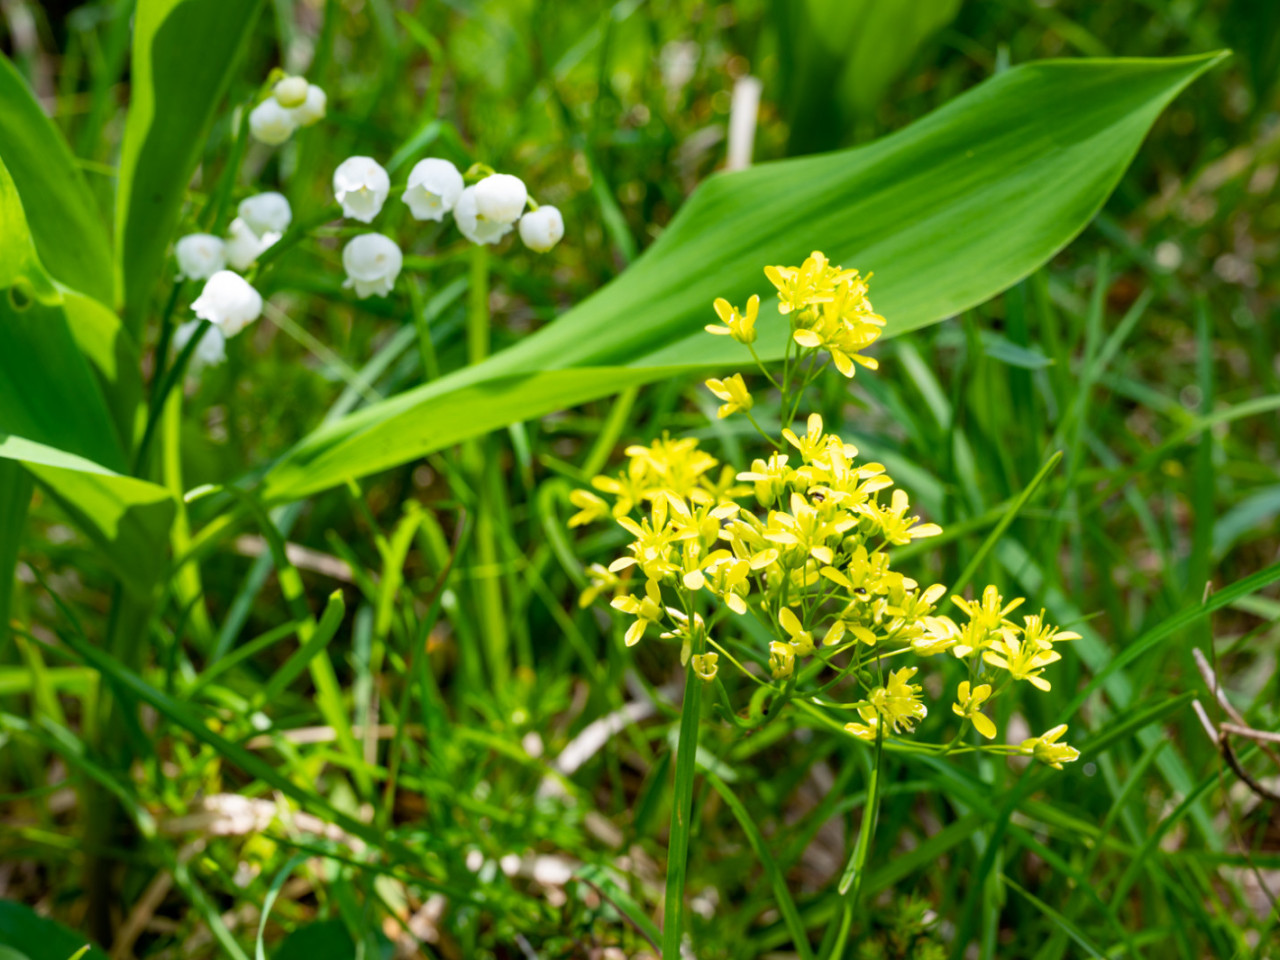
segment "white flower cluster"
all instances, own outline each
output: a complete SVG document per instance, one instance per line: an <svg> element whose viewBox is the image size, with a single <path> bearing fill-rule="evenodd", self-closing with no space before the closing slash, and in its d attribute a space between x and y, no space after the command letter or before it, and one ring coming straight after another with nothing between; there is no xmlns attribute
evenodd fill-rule
<svg viewBox="0 0 1280 960"><path fill-rule="evenodd" d="M186 235L175 243L175 254L179 267L179 278L207 281L201 295L191 304L198 318L210 320L215 326L202 339L194 355L195 361L207 365L219 364L225 357L225 339L233 336L260 315L263 301L255 289L234 271L247 270L262 253L280 239L293 220L289 201L281 193L269 192L248 197L241 202L224 238L204 233ZM183 325L175 332L174 349L181 350L198 325L198 320Z"/></svg>
<svg viewBox="0 0 1280 960"><path fill-rule="evenodd" d="M529 200L527 189L519 177L495 173L468 187L455 165L444 159L430 158L419 161L410 172L403 198L415 220L441 222L451 211L462 235L475 244L494 244L519 224L520 237L529 248L541 253L551 249L564 236L564 220L556 208L545 205L525 213ZM351 239L343 250L343 261L347 276L344 286L354 289L358 297L389 294L402 267L404 257L395 242L381 233L366 233ZM385 169L370 157L354 156L341 163L333 175L334 194L346 217L370 224L381 211L390 193L390 178Z"/></svg>
<svg viewBox="0 0 1280 960"><path fill-rule="evenodd" d="M327 95L323 89L297 76L289 76L278 81L269 97L251 111L248 119L250 132L253 137L263 143L274 146L286 142L298 128L312 125L325 117L327 105Z"/></svg>

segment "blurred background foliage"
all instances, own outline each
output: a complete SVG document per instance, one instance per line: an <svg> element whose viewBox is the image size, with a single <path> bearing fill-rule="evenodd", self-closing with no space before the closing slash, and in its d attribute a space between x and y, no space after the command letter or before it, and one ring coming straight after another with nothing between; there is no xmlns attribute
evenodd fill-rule
<svg viewBox="0 0 1280 960"><path fill-rule="evenodd" d="M658 236L695 185L722 166L734 82L750 74L763 82L755 162L861 144L895 131L1008 66L1048 57L1168 56L1233 47L1234 57L1192 86L1164 113L1103 213L1054 262L982 308L884 345L879 374L826 384L823 417L893 474L953 537L915 552L919 579L954 580L1001 511L1057 448L1065 459L985 562L978 578L1036 598L1089 641L1054 676L1054 697L1011 720L1041 730L1108 656L1205 596L1276 563L1280 523L1276 260L1280 253L1280 4L1264 0L922 0L905 5L861 0L391 2L387 0L271 0L230 96L239 102L278 64L328 89L331 117L276 151L250 149L246 179L284 190L299 211L327 202L331 168L352 152L386 157L412 142L464 165L477 158L519 174L565 213L567 238L548 259L515 247L493 260L494 351L538 327L615 276ZM311 500L283 526L312 604L338 588L347 609L334 649L343 694L361 725L411 684L432 692L403 724L409 759L391 807L333 742L279 733L321 723L307 679L270 689L287 655L267 642L207 682L195 671L290 619L252 529L205 561L199 613L170 607L154 635L156 687L207 704L214 725L345 812L397 830L435 882L372 866L369 843L265 814L266 832L201 806L209 796L277 797L260 776L228 762L219 743L166 728L119 791L163 826L127 851L116 909L137 955L190 957L250 951L267 894L279 892L264 937L271 956L595 956L639 955L660 894L672 711L660 690L673 679L671 649L653 642L625 651L609 617L577 609L578 572L562 559L563 498L604 434L622 442L691 431L727 460L739 460L745 436L704 418L713 405L697 383L673 381L505 431L484 448L498 463L502 613L519 661L510 683L497 689L461 668L459 645L475 644L490 570L463 551L421 663L408 652L447 561L458 508L474 498L452 455L438 455ZM1017 771L975 760L958 773L926 764L890 763L874 873L857 935L859 957L957 956L972 935L978 956L1277 956L1280 826L1274 807L1233 779L1182 695L1212 702L1191 650L1208 654L1238 710L1260 730L1280 726L1280 601L1273 586L1179 629L1121 674L1129 702L1158 712L988 822L981 812ZM322 412L372 391L386 396L465 362L465 255L425 230L406 267L423 279L416 297L356 302L341 296L337 238L307 244L264 277L264 288L302 330L265 322L232 344L227 363L188 382L181 445L185 485L250 474L314 426ZM65 784L95 773L76 736L97 682L86 668L44 663L36 647L18 640L0 651L0 894L83 929L81 811ZM768 841L808 924L819 932L864 798L866 751L778 723L761 739L707 734L707 750ZM0 42L64 132L107 210L128 93L129 2L0 1ZM698 791L691 930L700 957L744 957L792 949L756 855L714 789ZM21 550L13 616L39 637L65 625L52 599L104 616L112 577L48 499L36 502ZM229 150L229 114L212 131L192 200L215 183ZM628 703L635 713L570 770L565 748ZM436 356L386 348L419 317L428 317ZM378 606L399 549L405 589L389 624ZM580 539L579 556L608 562L619 542L608 532ZM262 690L274 689L274 732L253 737ZM1244 762L1266 783L1278 774L1255 750ZM1109 709L1094 704L1089 726L1105 732ZM300 849L330 857L294 863Z"/></svg>

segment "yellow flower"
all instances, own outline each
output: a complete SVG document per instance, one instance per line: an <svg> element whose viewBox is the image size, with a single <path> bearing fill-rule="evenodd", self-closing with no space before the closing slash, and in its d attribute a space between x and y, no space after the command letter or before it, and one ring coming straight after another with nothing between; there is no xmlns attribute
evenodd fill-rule
<svg viewBox="0 0 1280 960"><path fill-rule="evenodd" d="M1024 598L1015 598L1006 605L996 586L988 585L984 590L980 601L953 596L951 601L968 615L969 621L962 629L960 641L952 650L956 657L964 657L975 651L985 650L995 638L994 631L1002 627L1016 630L1017 626L1005 618L1024 602Z"/></svg>
<svg viewBox="0 0 1280 960"><path fill-rule="evenodd" d="M711 681L715 679L718 669L719 654L713 652L705 654L693 655L692 660L692 668L694 673L705 681Z"/></svg>
<svg viewBox="0 0 1280 960"><path fill-rule="evenodd" d="M755 324L759 309L759 295L754 295L748 299L745 312L741 313L726 300L718 297L713 304L715 311L725 326L709 325L705 327L707 332L719 335L730 335L737 341L744 344L752 344L756 338Z"/></svg>
<svg viewBox="0 0 1280 960"><path fill-rule="evenodd" d="M627 646L633 646L642 638L647 627L660 621L664 613L660 588L655 580L647 580L644 597L640 598L630 595L617 596L611 601L611 605L622 612L634 616L635 620L626 631L625 640Z"/></svg>
<svg viewBox="0 0 1280 960"><path fill-rule="evenodd" d="M800 267L766 266L764 273L779 293L779 311L784 314L802 310L813 305L830 299L839 284L856 275L857 271L845 271L838 267L833 267L822 252L814 251Z"/></svg>
<svg viewBox="0 0 1280 960"><path fill-rule="evenodd" d="M769 667L774 680L783 680L790 677L794 673L795 650L791 644L772 640L769 647L770 654L769 661Z"/></svg>
<svg viewBox="0 0 1280 960"><path fill-rule="evenodd" d="M1081 639L1081 634L1071 631L1065 631L1047 624L1044 618L1045 614L1043 610L1037 615L1028 615L1024 616L1023 634L1025 643L1037 647L1042 650L1050 650L1054 643Z"/></svg>
<svg viewBox="0 0 1280 960"><path fill-rule="evenodd" d="M852 722L845 724L845 730L854 736L865 741L874 741L878 732L880 719L874 708L865 705L858 708L858 712L864 723L860 724Z"/></svg>
<svg viewBox="0 0 1280 960"><path fill-rule="evenodd" d="M905 515L909 507L909 499L905 491L896 488L893 493L890 505L886 507L874 501L858 505L858 510L875 524L888 542L897 545L905 545L913 540L936 536L943 532L941 527L936 524L928 523L921 524L918 517Z"/></svg>
<svg viewBox="0 0 1280 960"><path fill-rule="evenodd" d="M584 489L578 489L571 492L569 496L570 502L579 508L579 512L573 515L568 522L568 526L572 528L590 523L609 515L610 511L608 504L601 498Z"/></svg>
<svg viewBox="0 0 1280 960"><path fill-rule="evenodd" d="M927 709L919 698L921 686L909 682L919 668L905 667L891 673L887 684L872 691L868 699L879 715L887 721L895 734L900 728L912 732L916 722L927 717Z"/></svg>
<svg viewBox="0 0 1280 960"><path fill-rule="evenodd" d="M921 622L922 632L911 640L912 649L918 656L927 657L942 653L954 646L960 635L960 631L956 624L948 617L925 616Z"/></svg>
<svg viewBox="0 0 1280 960"><path fill-rule="evenodd" d="M718 411L718 418L723 419L740 410L747 411L753 407L753 400L745 385L741 374L735 374L723 380L715 379L709 379L704 383L712 393L725 402L721 405Z"/></svg>
<svg viewBox="0 0 1280 960"><path fill-rule="evenodd" d="M819 414L815 413L810 415L807 421L807 431L804 437L800 438L789 428L783 430L782 435L787 442L798 449L804 462L808 463L820 458L828 442L823 433L823 419Z"/></svg>
<svg viewBox="0 0 1280 960"><path fill-rule="evenodd" d="M798 655L806 656L814 652L814 641L811 633L804 630L800 621L789 607L783 607L779 613L779 623L790 637L792 646Z"/></svg>
<svg viewBox="0 0 1280 960"><path fill-rule="evenodd" d="M1008 670L1015 680L1026 680L1042 691L1051 690L1051 684L1040 675L1044 667L1061 659L1061 655L1051 649L1045 650L1033 643L1028 643L1013 630L1005 628L998 632L989 649L983 653L983 660L990 665Z"/></svg>
<svg viewBox="0 0 1280 960"><path fill-rule="evenodd" d="M1060 770L1064 762L1072 762L1079 758L1079 751L1064 742L1060 744L1056 742L1068 728L1065 723L1055 727L1038 737L1022 741L1021 748L1024 753L1031 755L1041 762Z"/></svg>
<svg viewBox="0 0 1280 960"><path fill-rule="evenodd" d="M958 685L958 702L952 705L953 712L958 716L970 720L977 731L987 739L995 738L997 731L995 725L981 710L982 703L991 696L992 688L990 684L981 684L973 689L967 680Z"/></svg>
<svg viewBox="0 0 1280 960"><path fill-rule="evenodd" d="M781 496L794 471L787 469L788 455L775 453L767 460L757 459L753 461L751 470L736 474L736 479L753 482L755 495L760 505L767 508L772 506Z"/></svg>
<svg viewBox="0 0 1280 960"><path fill-rule="evenodd" d="M611 590L618 586L621 582L619 577L599 563L593 563L585 570L589 577L589 586L580 594L579 605L584 608L589 605L605 590Z"/></svg>

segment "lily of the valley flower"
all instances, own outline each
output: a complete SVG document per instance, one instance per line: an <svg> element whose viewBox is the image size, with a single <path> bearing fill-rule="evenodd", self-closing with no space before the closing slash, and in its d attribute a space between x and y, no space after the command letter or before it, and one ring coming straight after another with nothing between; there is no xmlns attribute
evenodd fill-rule
<svg viewBox="0 0 1280 960"><path fill-rule="evenodd" d="M418 162L410 172L403 200L409 206L412 216L418 220L442 221L444 216L453 209L464 189L463 176L450 161L437 158L428 158Z"/></svg>
<svg viewBox="0 0 1280 960"><path fill-rule="evenodd" d="M225 361L225 351L226 339L220 327L214 325L209 328L197 345L192 356L191 363L192 367L217 365ZM203 321L197 319L182 324L174 331L172 344L175 353L181 353Z"/></svg>
<svg viewBox="0 0 1280 960"><path fill-rule="evenodd" d="M289 202L283 194L274 191L261 193L245 198L238 206L239 218L245 223L260 237L270 233L281 235L288 229L292 220L292 212Z"/></svg>
<svg viewBox="0 0 1280 960"><path fill-rule="evenodd" d="M289 76L278 81L273 90L273 96L281 106L291 109L302 105L305 101L309 85L305 78L298 76Z"/></svg>
<svg viewBox="0 0 1280 960"><path fill-rule="evenodd" d="M476 186L475 198L477 215L484 220L513 224L521 217L528 199L527 187L518 177L508 174L493 174L480 181Z"/></svg>
<svg viewBox="0 0 1280 960"><path fill-rule="evenodd" d="M365 298L371 295L385 296L390 293L401 270L403 262L402 252L394 241L382 234L372 233L358 236L348 242L343 251L343 262L347 275L344 287L353 287L358 297Z"/></svg>
<svg viewBox="0 0 1280 960"><path fill-rule="evenodd" d="M280 239L281 234L271 231L260 236L244 219L237 216L229 226L225 247L227 261L233 269L242 271L248 269L264 251Z"/></svg>
<svg viewBox="0 0 1280 960"><path fill-rule="evenodd" d="M372 222L381 210L390 190L390 180L386 170L373 159L365 156L354 156L342 162L334 172L333 187L336 200L342 207L344 216L366 223Z"/></svg>
<svg viewBox="0 0 1280 960"><path fill-rule="evenodd" d="M175 245L175 254L180 270L180 278L196 280L206 280L226 266L226 251L222 240L210 234L197 233L182 237Z"/></svg>
<svg viewBox="0 0 1280 960"><path fill-rule="evenodd" d="M518 226L520 237L525 246L537 252L548 252L564 237L564 223L562 215L556 207L545 205L520 217Z"/></svg>
<svg viewBox="0 0 1280 960"><path fill-rule="evenodd" d="M234 336L260 316L263 308L262 296L246 281L234 272L225 270L215 273L206 283L201 294L191 305L197 317L209 321L219 327L223 335L228 338Z"/></svg>
<svg viewBox="0 0 1280 960"><path fill-rule="evenodd" d="M981 710L982 704L991 696L992 688L990 684L981 684L972 688L969 681L959 683L957 695L957 702L952 705L952 710L956 715L969 720L980 734L987 739L995 738L997 731L996 726Z"/></svg>
<svg viewBox="0 0 1280 960"><path fill-rule="evenodd" d="M735 374L722 380L711 378L704 383L712 393L724 402L718 409L718 418L723 419L740 410L747 411L753 407L753 400L745 385L741 374Z"/></svg>
<svg viewBox="0 0 1280 960"><path fill-rule="evenodd" d="M293 111L281 105L277 98L271 97L259 104L250 112L248 120L251 135L259 141L272 146L279 145L288 140L299 124Z"/></svg>
<svg viewBox="0 0 1280 960"><path fill-rule="evenodd" d="M464 189L455 206L453 212L458 228L465 238L474 243L486 245L496 243L513 230L511 222L493 220L482 217L478 212L475 185Z"/></svg>
<svg viewBox="0 0 1280 960"><path fill-rule="evenodd" d="M288 111L295 127L310 126L326 116L327 96L323 89L306 81L304 77L290 76L279 81L273 89L273 100Z"/></svg>

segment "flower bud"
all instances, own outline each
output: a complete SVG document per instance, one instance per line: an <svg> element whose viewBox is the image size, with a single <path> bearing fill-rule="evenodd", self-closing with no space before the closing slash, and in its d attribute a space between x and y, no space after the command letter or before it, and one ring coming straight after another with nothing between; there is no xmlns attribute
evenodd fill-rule
<svg viewBox="0 0 1280 960"><path fill-rule="evenodd" d="M478 244L494 244L512 230L511 222L489 220L479 216L476 204L476 186L465 188L454 207L453 213L459 229L466 239Z"/></svg>
<svg viewBox="0 0 1280 960"><path fill-rule="evenodd" d="M442 221L445 214L453 209L464 189L464 179L452 162L437 158L429 158L418 162L410 173L404 199L415 219Z"/></svg>
<svg viewBox="0 0 1280 960"><path fill-rule="evenodd" d="M309 85L304 77L296 76L289 76L279 81L275 86L273 92L274 97L281 106L290 109L301 106L306 101Z"/></svg>
<svg viewBox="0 0 1280 960"><path fill-rule="evenodd" d="M394 241L382 234L371 233L358 236L347 243L343 251L343 265L348 277L343 287L354 288L357 296L363 299L371 295L385 296L390 293L402 267L403 259L402 252Z"/></svg>
<svg viewBox="0 0 1280 960"><path fill-rule="evenodd" d="M527 201L527 191L523 182L517 177L505 174L494 174L480 181L476 186L475 198L477 214L484 220L511 224L520 218Z"/></svg>
<svg viewBox="0 0 1280 960"><path fill-rule="evenodd" d="M306 95L302 103L291 110L295 123L300 127L312 125L325 117L327 112L327 95L323 89L313 84L308 84Z"/></svg>
<svg viewBox="0 0 1280 960"><path fill-rule="evenodd" d="M223 241L217 237L209 234L197 233L182 237L175 245L175 254L180 270L180 278L205 280L226 266L226 254Z"/></svg>
<svg viewBox="0 0 1280 960"><path fill-rule="evenodd" d="M296 121L291 111L281 106L275 98L269 98L252 110L249 116L249 126L251 135L259 141L273 146L284 143L293 133L297 125Z"/></svg>
<svg viewBox="0 0 1280 960"><path fill-rule="evenodd" d="M207 281L200 296L191 304L196 316L217 325L225 337L231 338L260 316L263 308L263 298L250 284L237 274L226 270L216 273Z"/></svg>
<svg viewBox="0 0 1280 960"><path fill-rule="evenodd" d="M225 243L226 259L229 265L235 270L243 271L248 269L264 251L280 239L280 233L269 232L260 237L244 219L237 217L229 225L227 238Z"/></svg>
<svg viewBox="0 0 1280 960"><path fill-rule="evenodd" d="M283 195L277 192L265 192L247 198L241 201L238 207L239 217L260 237L270 233L281 235L287 230L291 222L292 214L289 202Z"/></svg>
<svg viewBox="0 0 1280 960"><path fill-rule="evenodd" d="M208 329L196 347L191 360L191 367L217 365L225 361L225 349L226 339L221 329L215 325ZM172 341L175 354L180 353L200 326L201 320L193 320L179 326L174 332Z"/></svg>
<svg viewBox="0 0 1280 960"><path fill-rule="evenodd" d="M522 240L527 247L537 252L546 252L553 248L564 236L564 224L562 216L556 207L544 205L522 216L519 222L519 233Z"/></svg>
<svg viewBox="0 0 1280 960"><path fill-rule="evenodd" d="M366 223L371 222L381 210L390 190L389 176L383 167L369 157L355 156L344 161L335 171L333 181L335 197L342 207L344 216Z"/></svg>

